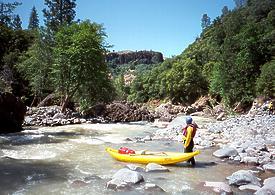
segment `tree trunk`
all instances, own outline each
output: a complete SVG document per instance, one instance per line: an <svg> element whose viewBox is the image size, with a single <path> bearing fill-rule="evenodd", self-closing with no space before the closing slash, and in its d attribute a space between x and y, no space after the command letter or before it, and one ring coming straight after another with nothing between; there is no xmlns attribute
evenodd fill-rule
<svg viewBox="0 0 275 195"><path fill-rule="evenodd" d="M37 95L35 95L31 104L30 107L32 107L36 104L38 100Z"/></svg>
<svg viewBox="0 0 275 195"><path fill-rule="evenodd" d="M65 98L62 103L61 112L64 113L65 113L69 100L69 96L67 95L66 94Z"/></svg>

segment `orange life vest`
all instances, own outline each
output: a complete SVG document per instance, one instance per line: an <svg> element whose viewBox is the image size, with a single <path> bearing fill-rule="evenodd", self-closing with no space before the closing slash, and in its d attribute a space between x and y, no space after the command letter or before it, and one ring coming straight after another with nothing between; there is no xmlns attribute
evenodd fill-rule
<svg viewBox="0 0 275 195"><path fill-rule="evenodd" d="M194 138L196 133L197 127L197 125L195 124L189 124L184 128L183 129L183 134L186 138L187 134L187 129L188 127L192 127L193 129L191 136L193 138Z"/></svg>

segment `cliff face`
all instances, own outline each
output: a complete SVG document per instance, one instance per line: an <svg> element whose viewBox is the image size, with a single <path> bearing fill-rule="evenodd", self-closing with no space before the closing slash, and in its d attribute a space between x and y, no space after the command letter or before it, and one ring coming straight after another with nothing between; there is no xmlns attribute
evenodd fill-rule
<svg viewBox="0 0 275 195"><path fill-rule="evenodd" d="M158 52L150 51L135 51L137 52L129 51L124 51L122 52L111 52L107 54L106 59L107 63L112 66L120 65L125 64L154 64L163 62L163 57L162 53Z"/></svg>

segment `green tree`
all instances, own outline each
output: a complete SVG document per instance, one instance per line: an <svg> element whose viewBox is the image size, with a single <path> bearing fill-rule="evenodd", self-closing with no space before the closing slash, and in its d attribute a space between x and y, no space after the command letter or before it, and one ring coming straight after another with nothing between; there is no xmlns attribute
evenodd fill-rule
<svg viewBox="0 0 275 195"><path fill-rule="evenodd" d="M273 60L263 65L262 69L261 67L261 72L260 76L257 80L256 84L257 94L260 95L264 95L268 97L274 97L275 95L275 60Z"/></svg>
<svg viewBox="0 0 275 195"><path fill-rule="evenodd" d="M30 15L28 28L29 30L38 29L39 25L39 20L37 12L35 7L34 5L31 11L31 14Z"/></svg>
<svg viewBox="0 0 275 195"><path fill-rule="evenodd" d="M51 66L53 62L52 57L52 49L49 45L45 40L45 36L48 36L44 29L39 29L36 33L36 37L34 43L25 54L21 57L20 61L17 65L19 72L29 81L34 98L33 103L36 100L40 100L47 95L46 93L53 90L52 87L50 77Z"/></svg>
<svg viewBox="0 0 275 195"><path fill-rule="evenodd" d="M5 25L0 25L0 77L9 91L13 92L16 95L21 96L24 90L24 84L25 86L24 80L23 82L19 73L17 72L15 67L14 67L18 60L20 55L22 54L22 52L26 51L32 42L32 35L27 32L28 31L18 30L13 30L12 28L8 27Z"/></svg>
<svg viewBox="0 0 275 195"><path fill-rule="evenodd" d="M228 6L224 6L222 10L222 16L224 16L228 14L229 12Z"/></svg>
<svg viewBox="0 0 275 195"><path fill-rule="evenodd" d="M248 0L234 0L237 10L238 9L246 5L247 1Z"/></svg>
<svg viewBox="0 0 275 195"><path fill-rule="evenodd" d="M95 23L90 23L89 21L85 21L78 24L74 23L69 26L61 28L57 33L55 37L56 45L54 48L54 63L52 69L52 76L54 85L57 87L56 90L61 93L62 101L62 111L65 111L68 102L74 98L76 100L86 106L90 105L98 101L109 101L112 97L112 85L108 75L107 67L105 63L104 53L106 52L105 35L103 31L102 26Z"/></svg>
<svg viewBox="0 0 275 195"><path fill-rule="evenodd" d="M65 25L71 25L75 17L75 10L74 10L76 6L75 0L45 0L45 5L49 8L47 9L43 9L43 11L45 19L44 21L46 26L54 32L56 32L60 26Z"/></svg>
<svg viewBox="0 0 275 195"><path fill-rule="evenodd" d="M16 30L22 30L22 25L21 27L22 23L22 22L19 15L16 15L13 21L13 29Z"/></svg>
<svg viewBox="0 0 275 195"><path fill-rule="evenodd" d="M13 25L13 20L15 16L13 13L14 11L17 7L18 6L22 4L18 2L9 3L5 3L1 1L0 2L0 25L4 25L8 27L12 27Z"/></svg>
<svg viewBox="0 0 275 195"><path fill-rule="evenodd" d="M208 27L209 25L210 27L211 21L210 17L206 14L203 14L201 21L201 25L202 29L204 29Z"/></svg>

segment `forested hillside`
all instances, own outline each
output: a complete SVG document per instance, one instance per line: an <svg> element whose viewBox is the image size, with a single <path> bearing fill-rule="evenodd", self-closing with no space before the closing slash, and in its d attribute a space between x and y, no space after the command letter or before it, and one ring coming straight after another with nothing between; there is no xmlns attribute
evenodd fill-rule
<svg viewBox="0 0 275 195"><path fill-rule="evenodd" d="M46 7L43 11L44 26L39 26L39 18L35 7L31 10L28 29L22 29L20 17L13 12L21 3L4 3L0 0L0 91L7 91L22 98L27 105L36 105L50 94L54 94L63 106L63 112L71 101L84 109L99 102L109 102L113 100L127 100L137 102L145 102L156 99L163 100L170 100L174 103L190 104L201 96L209 94L213 97L229 106L239 102L243 103L250 102L258 95L274 98L275 84L275 0L235 0L237 7L230 11L226 6L221 10L221 15L212 21L207 14L202 14L202 34L179 55L164 61L161 53L149 51L118 53L110 52L103 26L87 20L83 21L75 19L75 14L76 1L45 0Z"/></svg>
<svg viewBox="0 0 275 195"><path fill-rule="evenodd" d="M203 30L200 36L180 55L164 61L161 65L146 73L138 75L131 86L129 99L140 102L145 102L151 99L169 99L174 102L187 103L192 103L199 97L203 95L209 94L216 98L231 106L238 102L251 102L253 98L259 95L263 95L267 97L274 97L275 89L275 0L250 0L243 4L237 5L234 10L228 10L226 6L222 11L222 15L213 20L211 25L206 15L206 22L202 23Z"/></svg>

